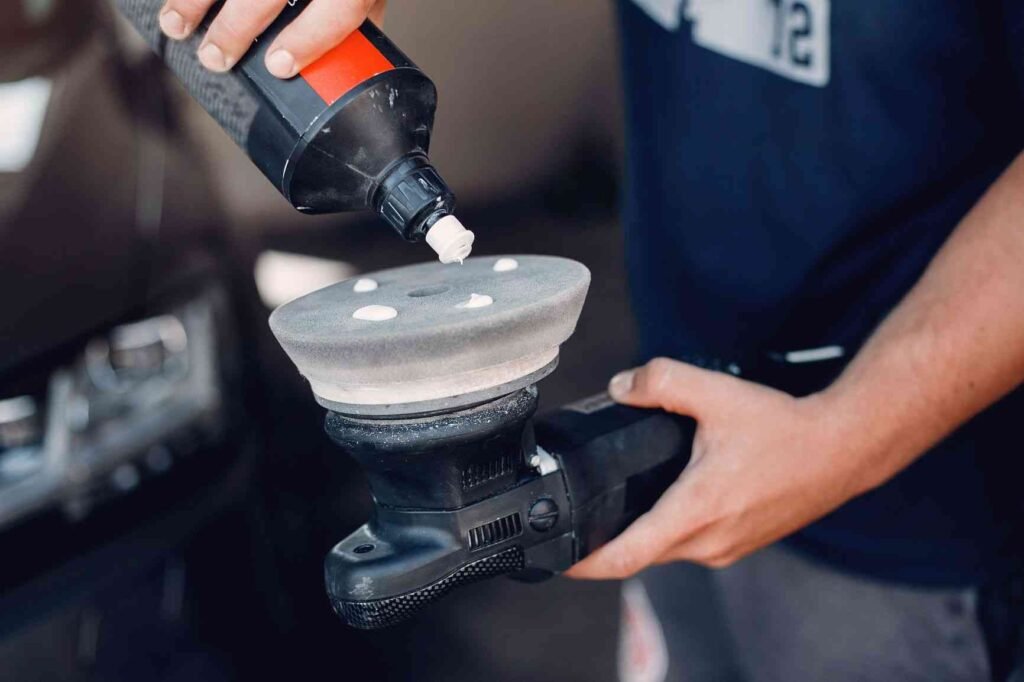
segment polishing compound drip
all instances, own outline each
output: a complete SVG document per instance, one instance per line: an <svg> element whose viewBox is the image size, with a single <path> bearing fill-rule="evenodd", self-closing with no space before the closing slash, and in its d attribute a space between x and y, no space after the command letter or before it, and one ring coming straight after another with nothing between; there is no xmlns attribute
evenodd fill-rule
<svg viewBox="0 0 1024 682"><path fill-rule="evenodd" d="M446 215L437 221L428 231L425 238L427 243L438 255L442 264L461 263L470 255L475 238L474 233L466 229L454 215Z"/></svg>

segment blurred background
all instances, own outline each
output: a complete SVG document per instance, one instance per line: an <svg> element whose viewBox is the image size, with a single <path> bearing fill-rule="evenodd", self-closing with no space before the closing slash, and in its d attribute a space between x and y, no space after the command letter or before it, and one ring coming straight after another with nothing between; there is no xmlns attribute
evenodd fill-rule
<svg viewBox="0 0 1024 682"><path fill-rule="evenodd" d="M330 677L381 680L614 680L618 609L617 586L556 580L532 586L500 578L464 589L404 626L378 633L350 631L334 617L324 593L321 562L328 549L367 518L371 501L358 469L322 433L323 412L266 327L270 309L297 295L363 272L433 258L428 248L405 245L369 214L308 218L295 213L101 0L4 0L0 37L0 605L0 677L4 680L210 680ZM385 30L437 83L441 102L430 156L459 196L461 220L478 234L476 254L543 253L577 258L593 270L594 284L576 336L563 348L561 368L541 384L542 410L600 390L613 372L630 363L633 350L615 202L621 143L614 4L589 0L439 3L434 0L391 0Z"/></svg>

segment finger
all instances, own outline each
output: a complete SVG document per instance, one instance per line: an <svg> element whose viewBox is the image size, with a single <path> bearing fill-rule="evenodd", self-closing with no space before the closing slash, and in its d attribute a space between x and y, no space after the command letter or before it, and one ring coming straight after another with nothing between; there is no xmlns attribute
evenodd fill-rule
<svg viewBox="0 0 1024 682"><path fill-rule="evenodd" d="M720 528L712 523L696 532L688 537L677 542L666 552L655 560L652 564L659 565L684 561L701 565L711 568L720 568L728 566L749 552L738 547L733 547L725 542Z"/></svg>
<svg viewBox="0 0 1024 682"><path fill-rule="evenodd" d="M266 64L269 71L278 78L290 78L340 43L361 25L374 3L370 0L314 0L277 38L268 50Z"/></svg>
<svg viewBox="0 0 1024 682"><path fill-rule="evenodd" d="M174 40L182 40L186 38L194 31L216 0L167 0L159 14L159 22L161 29L165 35Z"/></svg>
<svg viewBox="0 0 1024 682"><path fill-rule="evenodd" d="M624 579L657 562L669 553L676 544L687 539L701 527L697 515L686 515L684 501L689 497L685 490L685 474L670 486L651 510L640 517L621 534L593 553L565 574L570 577L581 579Z"/></svg>
<svg viewBox="0 0 1024 682"><path fill-rule="evenodd" d="M228 0L211 24L198 53L201 63L210 70L220 72L226 71L233 67L250 48L255 40L272 22L280 13L288 0Z"/></svg>
<svg viewBox="0 0 1024 682"><path fill-rule="evenodd" d="M711 399L720 393L724 382L730 381L731 377L684 363L663 358L656 358L642 367L624 372L613 377L608 388L610 395L618 402L637 407L660 408L681 414L697 417L702 406L706 407Z"/></svg>
<svg viewBox="0 0 1024 682"><path fill-rule="evenodd" d="M594 552L582 561L571 568L565 575L572 578L591 580L624 579L635 574L668 552L671 541L664 529L651 519L653 513L649 513L639 518L619 536Z"/></svg>

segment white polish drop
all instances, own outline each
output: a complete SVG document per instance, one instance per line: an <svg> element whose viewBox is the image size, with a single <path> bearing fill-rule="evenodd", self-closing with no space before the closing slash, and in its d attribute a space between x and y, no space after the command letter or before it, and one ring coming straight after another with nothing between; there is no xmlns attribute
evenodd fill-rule
<svg viewBox="0 0 1024 682"><path fill-rule="evenodd" d="M473 293L468 301L466 301L457 305L457 307L470 309L486 307L493 304L493 298L490 296Z"/></svg>
<svg viewBox="0 0 1024 682"><path fill-rule="evenodd" d="M362 278L354 282L353 291L357 293L364 293L374 291L378 289L378 283L374 279Z"/></svg>
<svg viewBox="0 0 1024 682"><path fill-rule="evenodd" d="M515 270L520 266L517 260L512 258L500 258L495 263L493 267L493 271L498 272L507 272Z"/></svg>
<svg viewBox="0 0 1024 682"><path fill-rule="evenodd" d="M361 308L355 311L352 316L355 319L374 322L390 320L398 316L398 311L390 306L376 305L370 305Z"/></svg>

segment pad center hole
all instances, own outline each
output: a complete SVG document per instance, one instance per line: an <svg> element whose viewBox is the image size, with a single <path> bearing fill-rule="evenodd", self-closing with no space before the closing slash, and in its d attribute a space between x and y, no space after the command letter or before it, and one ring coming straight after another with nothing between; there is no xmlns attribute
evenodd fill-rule
<svg viewBox="0 0 1024 682"><path fill-rule="evenodd" d="M356 547L353 551L357 554L363 554L368 553L374 550L375 546L372 544L363 544Z"/></svg>
<svg viewBox="0 0 1024 682"><path fill-rule="evenodd" d="M409 297L416 298L429 297L444 293L450 290L450 287L446 285L438 285L440 286L426 287L412 291L407 294Z"/></svg>

